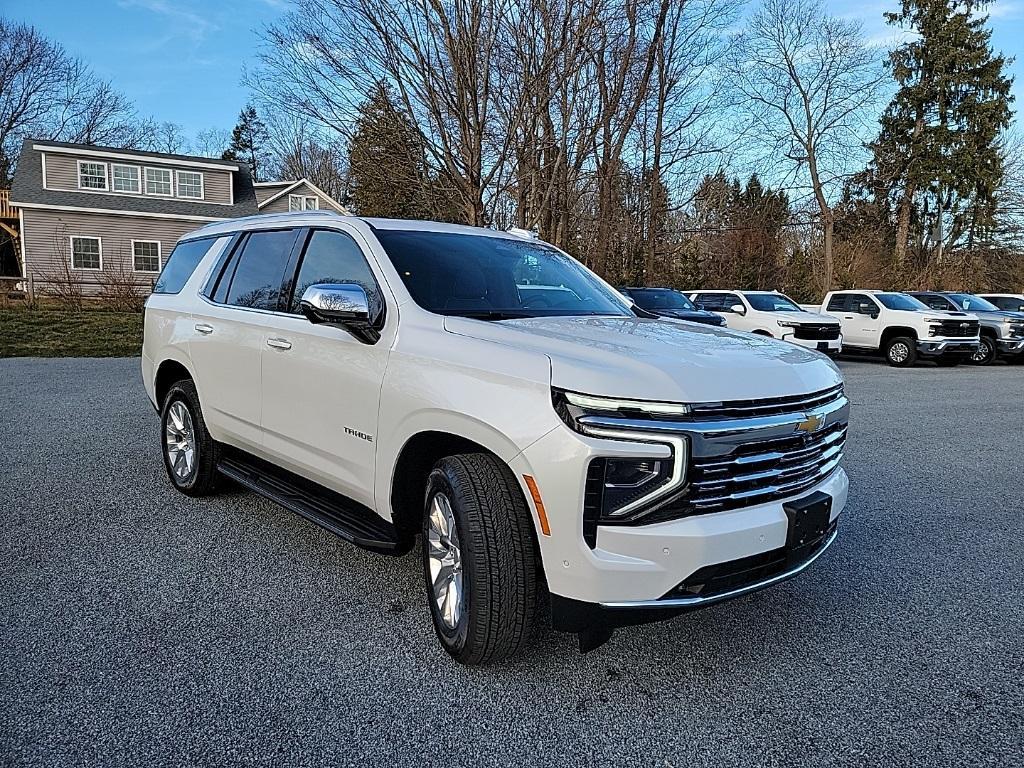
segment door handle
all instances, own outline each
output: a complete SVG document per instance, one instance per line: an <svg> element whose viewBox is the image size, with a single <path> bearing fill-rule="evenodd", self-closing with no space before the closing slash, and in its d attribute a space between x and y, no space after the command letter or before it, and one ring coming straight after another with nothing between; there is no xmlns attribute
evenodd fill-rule
<svg viewBox="0 0 1024 768"><path fill-rule="evenodd" d="M214 330L213 326L203 323L199 323L194 326L196 331L204 335L210 335Z"/></svg>
<svg viewBox="0 0 1024 768"><path fill-rule="evenodd" d="M285 350L291 349L292 345L288 340L280 338L269 338L267 341L267 345L273 348Z"/></svg>

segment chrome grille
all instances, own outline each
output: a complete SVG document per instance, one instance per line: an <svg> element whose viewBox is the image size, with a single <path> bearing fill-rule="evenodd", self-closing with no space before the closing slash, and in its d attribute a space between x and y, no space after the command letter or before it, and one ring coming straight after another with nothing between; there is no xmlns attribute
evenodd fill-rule
<svg viewBox="0 0 1024 768"><path fill-rule="evenodd" d="M721 402L709 402L693 404L690 409L694 419L745 417L761 416L792 413L811 410L835 401L843 396L843 385L839 385L808 394L756 400L736 400Z"/></svg>
<svg viewBox="0 0 1024 768"><path fill-rule="evenodd" d="M746 443L724 458L693 458L691 466L689 502L697 511L716 511L783 498L810 488L838 467L846 440L847 424L838 422L813 435L776 439Z"/></svg>

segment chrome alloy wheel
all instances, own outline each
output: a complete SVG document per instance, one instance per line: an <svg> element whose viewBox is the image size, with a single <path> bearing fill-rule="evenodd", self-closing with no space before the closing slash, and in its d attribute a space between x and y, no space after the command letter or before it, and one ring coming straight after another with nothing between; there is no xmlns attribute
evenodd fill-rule
<svg viewBox="0 0 1024 768"><path fill-rule="evenodd" d="M971 361L975 363L983 363L987 362L992 352L991 342L986 338L982 337L979 341L979 345L978 349L971 357Z"/></svg>
<svg viewBox="0 0 1024 768"><path fill-rule="evenodd" d="M184 480L190 476L195 465L196 453L196 440L191 415L185 404L179 399L170 405L165 425L165 437L169 464L178 480Z"/></svg>
<svg viewBox="0 0 1024 768"><path fill-rule="evenodd" d="M438 492L433 497L429 511L427 543L428 553L428 565L434 599L439 615L447 628L453 630L457 627L463 612L464 595L461 553L454 515L449 499L444 493Z"/></svg>
<svg viewBox="0 0 1024 768"><path fill-rule="evenodd" d="M903 363L908 359L910 352L909 348L903 341L890 346L889 356L892 361L898 363Z"/></svg>

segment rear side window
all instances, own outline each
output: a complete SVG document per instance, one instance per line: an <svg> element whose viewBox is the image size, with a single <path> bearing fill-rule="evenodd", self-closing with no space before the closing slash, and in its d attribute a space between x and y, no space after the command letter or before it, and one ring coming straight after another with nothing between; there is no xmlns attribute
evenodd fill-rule
<svg viewBox="0 0 1024 768"><path fill-rule="evenodd" d="M851 301L852 296L848 294L835 294L831 297L825 311L848 311L851 306Z"/></svg>
<svg viewBox="0 0 1024 768"><path fill-rule="evenodd" d="M157 294L175 294L179 293L205 255L216 240L214 237L209 239L194 240L180 243L176 246L168 258L155 285L153 292Z"/></svg>
<svg viewBox="0 0 1024 768"><path fill-rule="evenodd" d="M296 230L255 231L248 236L239 255L228 268L233 270L225 295L225 303L235 306L265 310L277 310L283 277L296 236Z"/></svg>

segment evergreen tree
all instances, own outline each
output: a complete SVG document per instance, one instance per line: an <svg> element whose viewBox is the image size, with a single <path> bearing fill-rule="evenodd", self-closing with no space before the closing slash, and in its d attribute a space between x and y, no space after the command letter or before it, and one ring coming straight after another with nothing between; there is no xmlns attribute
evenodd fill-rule
<svg viewBox="0 0 1024 768"><path fill-rule="evenodd" d="M913 30L917 34L890 54L889 66L899 88L882 117L879 137L872 146L873 160L861 183L885 191L895 216L894 258L896 270L903 270L911 238L925 245L929 240L936 246L930 251L935 259L941 257L943 244L972 246L977 238L986 236L994 224L995 193L1004 173L998 146L1000 136L1009 123L1012 79L1004 73L1007 60L992 51L986 17L977 12L988 3L973 0L903 0L899 12L885 14L889 23Z"/></svg>
<svg viewBox="0 0 1024 768"><path fill-rule="evenodd" d="M253 181L266 181L267 167L269 163L269 153L268 148L269 136L266 127L258 115L254 106L248 105L240 112L237 124L232 132L230 144L223 154L221 159L241 161L249 165L252 175Z"/></svg>
<svg viewBox="0 0 1024 768"><path fill-rule="evenodd" d="M379 86L361 106L354 133L349 146L349 200L357 213L364 216L448 220L454 220L457 216L452 195L440 185L436 176L427 165L422 138L412 122L395 104L386 88Z"/></svg>

